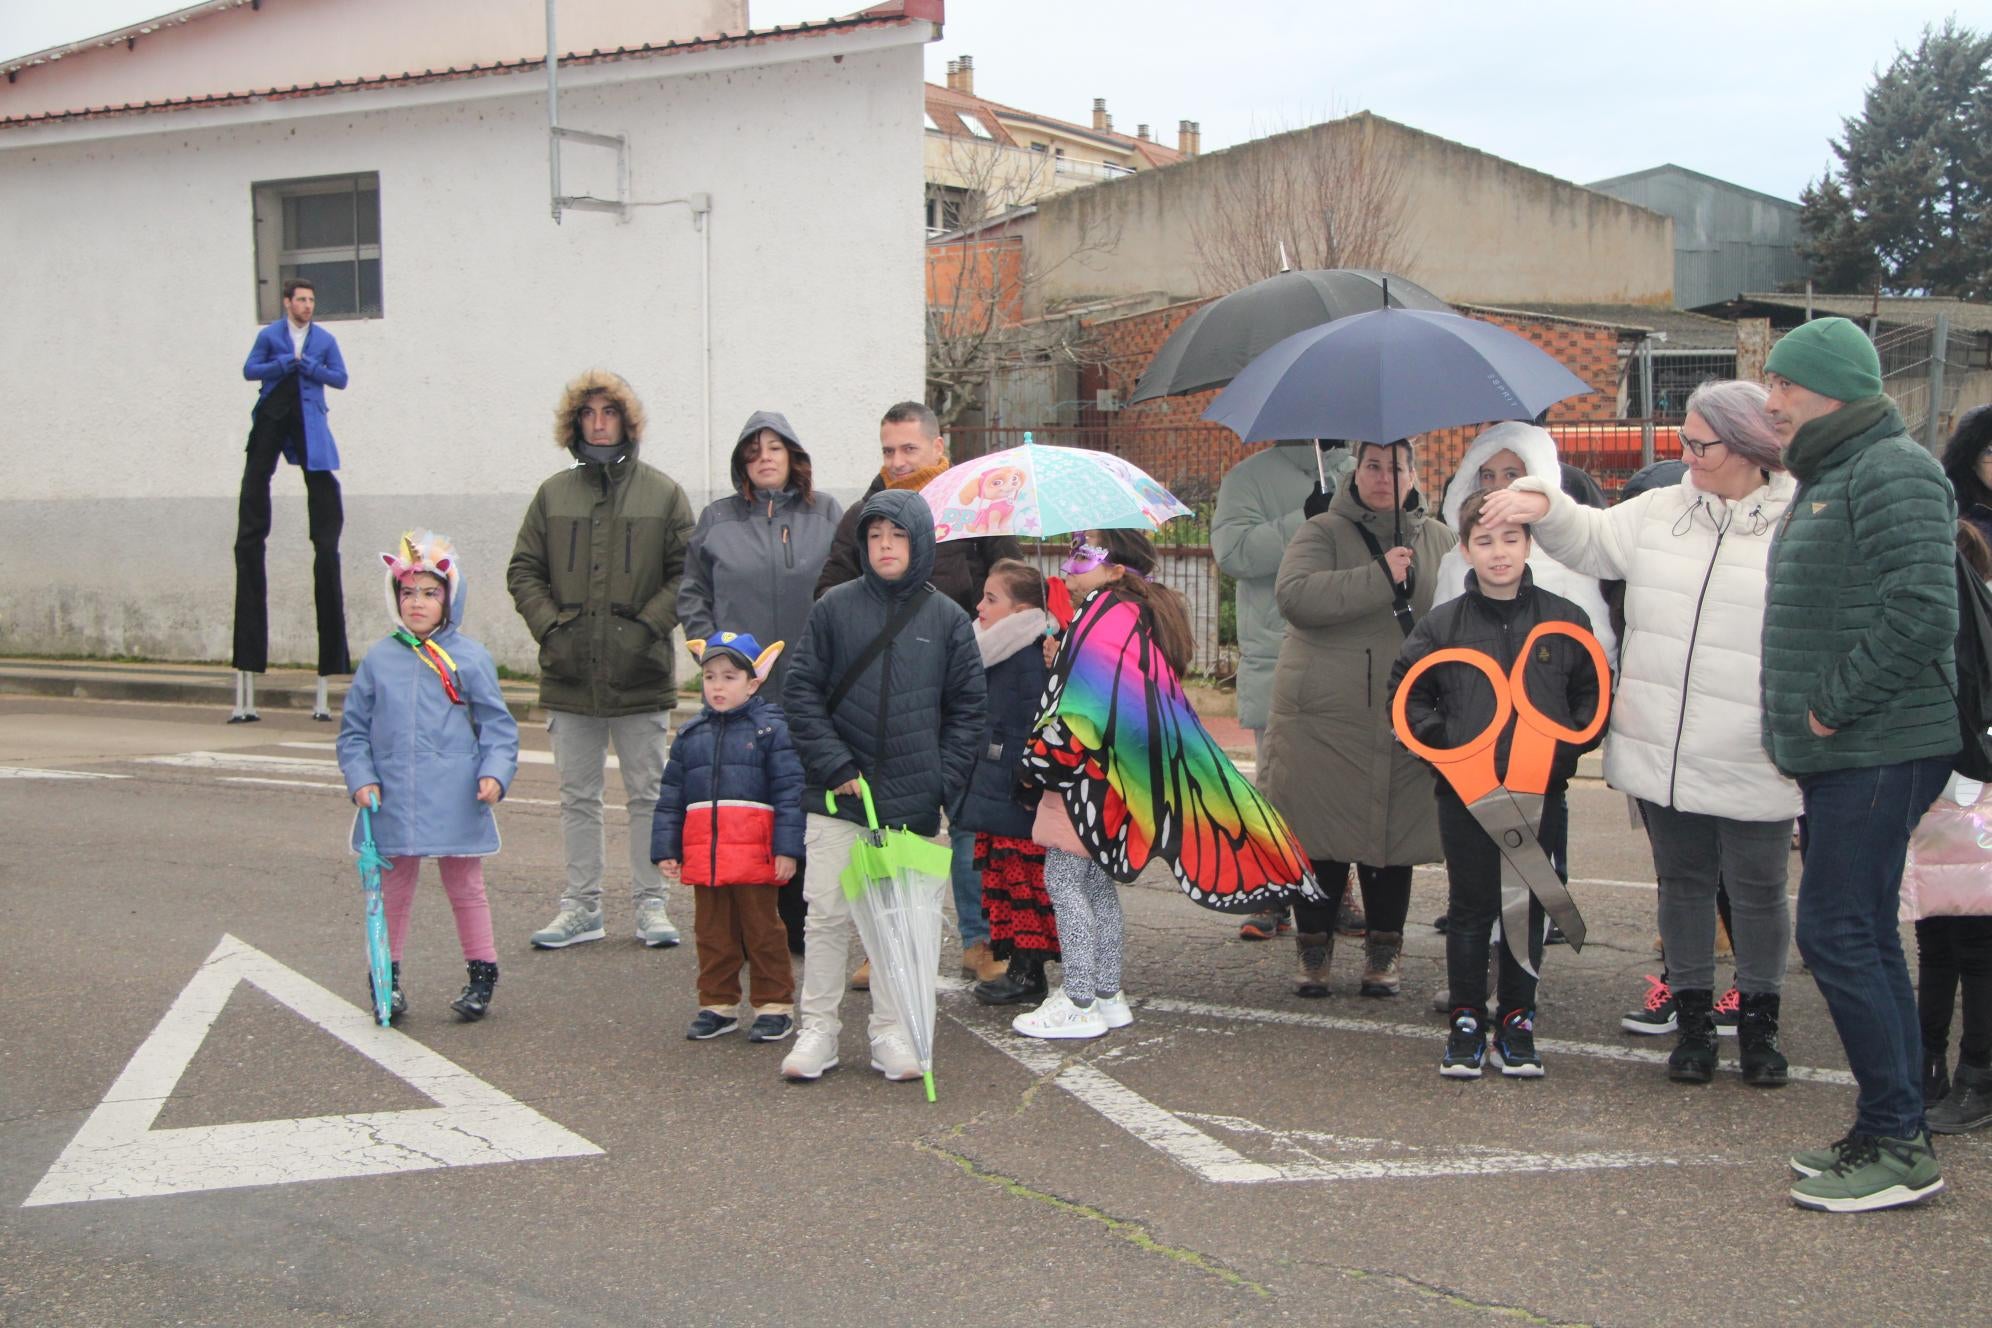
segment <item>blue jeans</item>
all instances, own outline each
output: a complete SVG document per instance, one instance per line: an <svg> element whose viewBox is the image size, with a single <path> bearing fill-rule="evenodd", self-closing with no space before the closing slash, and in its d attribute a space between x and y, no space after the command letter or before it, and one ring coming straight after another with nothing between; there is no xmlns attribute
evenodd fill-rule
<svg viewBox="0 0 1992 1328"><path fill-rule="evenodd" d="M1898 930L1899 889L1910 833L1941 790L1950 772L1948 758L1926 758L1898 764L1798 775L1808 828L1795 931L1798 948L1825 1000L1858 1086L1855 1132L1895 1138L1918 1138L1925 1128L1921 1086L1921 1039L1917 1008Z"/></svg>
<svg viewBox="0 0 1992 1328"><path fill-rule="evenodd" d="M951 882L962 948L989 943L991 936L989 924L982 911L982 885L974 864L975 832L950 826L949 836L952 855Z"/></svg>

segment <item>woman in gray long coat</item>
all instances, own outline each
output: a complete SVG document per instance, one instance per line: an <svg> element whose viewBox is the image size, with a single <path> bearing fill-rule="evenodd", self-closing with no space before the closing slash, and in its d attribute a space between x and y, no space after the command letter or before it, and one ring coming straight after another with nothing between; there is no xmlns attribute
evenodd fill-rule
<svg viewBox="0 0 1992 1328"><path fill-rule="evenodd" d="M1398 958L1408 908L1412 865L1441 860L1432 771L1402 748L1391 732L1388 679L1410 624L1399 625L1392 585L1408 568L1413 586L1406 609L1414 621L1430 609L1439 561L1458 539L1427 513L1419 494L1409 442L1388 446L1359 444L1353 481L1339 489L1326 512L1305 522L1288 545L1275 584L1276 601L1289 626L1275 668L1260 785L1297 832L1331 898L1354 864L1368 921L1361 994L1386 997L1399 991ZM1334 906L1295 905L1301 970L1296 989L1302 996L1325 996L1334 932ZM1364 531L1383 554L1374 556Z"/></svg>
<svg viewBox="0 0 1992 1328"><path fill-rule="evenodd" d="M700 516L689 542L676 612L687 639L706 639L719 630L749 633L766 646L780 640L790 647L761 686L759 695L779 705L789 661L813 606L815 584L828 555L843 510L835 498L814 491L809 456L783 414L755 411L743 427L731 456L730 475L735 492L711 502ZM782 888L779 903L793 953L801 954L804 909L801 866L790 883Z"/></svg>

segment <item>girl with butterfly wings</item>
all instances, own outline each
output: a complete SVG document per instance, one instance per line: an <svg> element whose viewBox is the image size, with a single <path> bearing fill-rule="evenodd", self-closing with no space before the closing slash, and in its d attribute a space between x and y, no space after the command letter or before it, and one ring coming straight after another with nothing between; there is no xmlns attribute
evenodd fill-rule
<svg viewBox="0 0 1992 1328"><path fill-rule="evenodd" d="M1012 1025L1021 1034L1050 1038L1090 1038L1132 1021L1120 988L1123 925L1115 884L1132 882L1153 860L1169 863L1185 893L1201 905L1224 912L1254 913L1294 896L1322 900L1303 849L1280 815L1234 767L1189 706L1180 680L1192 657L1194 639L1179 595L1151 579L1159 561L1152 540L1136 530L1094 530L1075 535L1073 553L1061 566L1065 585L1079 609L1056 654L1036 728L1022 764L1025 777L1051 791L1040 803L1033 838L1047 848L1043 880L1055 910L1063 955L1062 988Z"/></svg>

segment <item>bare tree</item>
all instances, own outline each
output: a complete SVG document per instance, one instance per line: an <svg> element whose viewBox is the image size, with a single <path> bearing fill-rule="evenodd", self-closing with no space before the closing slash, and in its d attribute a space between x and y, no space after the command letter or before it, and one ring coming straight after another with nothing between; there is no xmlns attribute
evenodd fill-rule
<svg viewBox="0 0 1992 1328"><path fill-rule="evenodd" d="M1366 113L1272 135L1230 150L1200 210L1191 218L1191 230L1204 290L1220 295L1276 274L1284 265L1296 268L1357 267L1396 271L1409 257L1401 161L1395 148L1380 138L1376 119Z"/></svg>
<svg viewBox="0 0 1992 1328"><path fill-rule="evenodd" d="M1116 245L1119 229L1104 222L1089 224L1076 241L1055 254L1044 252L1029 213L1032 202L1070 186L1059 179L1061 165L1079 176L1098 167L1091 163L1067 163L1046 153L950 139L946 175L959 183L939 185L952 226L929 238L925 257L929 402L945 426L986 403L992 379L1004 369L1087 362L1088 336L1078 319L1041 307L1044 281L1056 271Z"/></svg>

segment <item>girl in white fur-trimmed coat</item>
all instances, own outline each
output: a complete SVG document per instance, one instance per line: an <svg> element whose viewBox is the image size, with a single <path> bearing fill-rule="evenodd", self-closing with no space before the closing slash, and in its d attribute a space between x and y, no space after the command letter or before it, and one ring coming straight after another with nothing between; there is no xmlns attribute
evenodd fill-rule
<svg viewBox="0 0 1992 1328"><path fill-rule="evenodd" d="M1475 492L1508 488L1517 478L1537 477L1560 491L1562 472L1555 439L1547 430L1532 424L1511 421L1494 424L1475 437L1446 491L1442 514L1447 527L1456 530L1464 501ZM1535 586L1570 600L1584 610L1613 667L1617 667L1618 642L1610 624L1610 615L1598 579L1572 570L1548 554L1537 540L1527 561ZM1464 593L1467 567L1460 548L1454 547L1439 563L1433 599L1434 608Z"/></svg>

